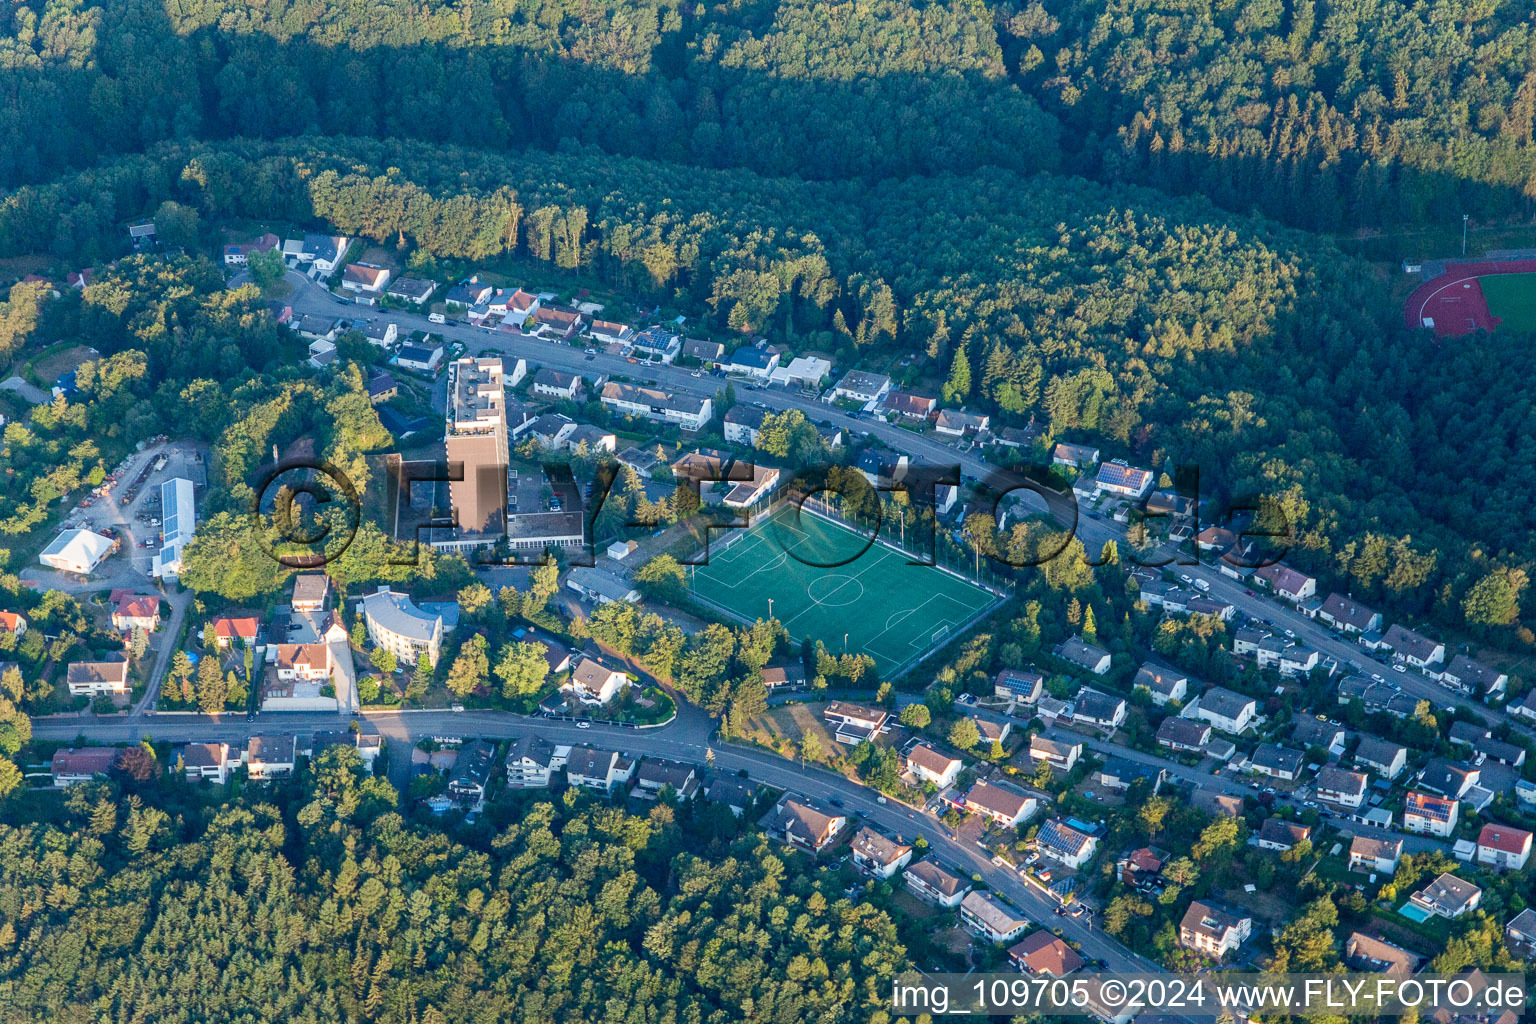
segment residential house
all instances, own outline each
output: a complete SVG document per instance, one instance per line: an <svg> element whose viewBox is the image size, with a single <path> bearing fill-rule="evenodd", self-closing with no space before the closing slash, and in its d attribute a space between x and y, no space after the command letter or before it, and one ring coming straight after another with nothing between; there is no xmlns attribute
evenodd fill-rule
<svg viewBox="0 0 1536 1024"><path fill-rule="evenodd" d="M941 790L953 784L963 768L963 763L960 759L944 755L925 743L916 743L905 754L907 770L921 782L930 783Z"/></svg>
<svg viewBox="0 0 1536 1024"><path fill-rule="evenodd" d="M601 320L593 320L588 326L588 334L595 342L605 345L624 345L633 342L637 336L633 328L626 324ZM680 344L673 344L671 356L663 361L670 363L680 348Z"/></svg>
<svg viewBox="0 0 1536 1024"><path fill-rule="evenodd" d="M1380 613L1355 601L1351 598L1331 592L1318 611L1317 618L1343 633L1356 634L1379 630L1382 625L1382 617Z"/></svg>
<svg viewBox="0 0 1536 1024"><path fill-rule="evenodd" d="M324 682L329 679L331 672L331 649L327 643L311 643L307 644L276 644L276 668L277 678L282 681Z"/></svg>
<svg viewBox="0 0 1536 1024"><path fill-rule="evenodd" d="M1050 764L1054 770L1065 773L1072 770L1082 753L1083 743L1069 743L1050 739L1038 734L1031 737L1029 752L1031 758L1036 762L1044 761Z"/></svg>
<svg viewBox="0 0 1536 1024"><path fill-rule="evenodd" d="M1444 838L1453 834L1457 825L1459 802L1455 799L1418 791L1411 791L1406 794L1403 827L1406 831L1437 836Z"/></svg>
<svg viewBox="0 0 1536 1024"><path fill-rule="evenodd" d="M1124 723L1127 711L1127 702L1122 698L1084 687L1075 698L1073 719L1074 723L1084 723L1108 731L1112 731Z"/></svg>
<svg viewBox="0 0 1536 1024"><path fill-rule="evenodd" d="M1155 706L1161 707L1173 702L1183 702L1188 694L1188 676L1178 670L1151 662L1147 662L1141 666L1133 680L1133 687L1145 687L1148 691Z"/></svg>
<svg viewBox="0 0 1536 1024"><path fill-rule="evenodd" d="M420 345L414 344L402 345L391 360L394 365L400 368L425 373L435 373L444 359L444 349L442 345L430 343Z"/></svg>
<svg viewBox="0 0 1536 1024"><path fill-rule="evenodd" d="M933 415L937 405L937 399L931 396L898 390L892 390L884 398L881 405L882 412L893 414L903 419L921 422Z"/></svg>
<svg viewBox="0 0 1536 1024"><path fill-rule="evenodd" d="M1041 826L1036 836L1036 845L1043 854L1074 870L1080 869L1092 859L1097 850L1098 838L1060 819L1051 819Z"/></svg>
<svg viewBox="0 0 1536 1024"><path fill-rule="evenodd" d="M1058 644L1054 649L1054 655L1097 675L1104 675L1108 673L1111 663L1111 656L1107 651L1086 642L1080 637L1073 637Z"/></svg>
<svg viewBox="0 0 1536 1024"><path fill-rule="evenodd" d="M1158 744L1174 751L1190 753L1201 753L1211 738L1212 728L1208 723L1171 715L1163 721L1158 730L1156 737Z"/></svg>
<svg viewBox="0 0 1536 1024"><path fill-rule="evenodd" d="M976 936L998 944L1012 941L1031 925L1021 912L994 893L973 891L967 894L960 903L959 919L962 926Z"/></svg>
<svg viewBox="0 0 1536 1024"><path fill-rule="evenodd" d="M511 743L505 763L507 785L512 788L548 788L554 773L564 766L565 758L556 747L540 737L526 735L515 738Z"/></svg>
<svg viewBox="0 0 1536 1024"><path fill-rule="evenodd" d="M831 371L831 365L828 360L812 355L792 358L787 365L782 365L773 371L770 379L772 383L785 387L808 388L819 388L822 382Z"/></svg>
<svg viewBox="0 0 1536 1024"><path fill-rule="evenodd" d="M634 358L650 362L658 362L669 365L675 360L681 350L681 337L663 327L652 327L636 333L630 341L630 353Z"/></svg>
<svg viewBox="0 0 1536 1024"><path fill-rule="evenodd" d="M1240 656L1256 656L1260 646L1265 640L1270 638L1271 634L1264 630L1251 627L1240 627L1233 633L1233 654Z"/></svg>
<svg viewBox="0 0 1536 1024"><path fill-rule="evenodd" d="M473 808L482 804L493 768L496 743L474 738L461 746L447 785L447 795L464 806Z"/></svg>
<svg viewBox="0 0 1536 1024"><path fill-rule="evenodd" d="M528 319L539 311L541 300L538 296L527 292L520 287L505 296L502 301L504 306L503 324L509 324L521 330L527 330Z"/></svg>
<svg viewBox="0 0 1536 1024"><path fill-rule="evenodd" d="M1249 768L1254 772L1285 781L1295 781L1300 774L1304 761L1304 753L1274 744L1266 743L1258 746L1249 759Z"/></svg>
<svg viewBox="0 0 1536 1024"><path fill-rule="evenodd" d="M1252 920L1248 915L1226 905L1209 900L1192 902L1181 921L1179 929L1179 944L1218 960L1237 950L1251 936Z"/></svg>
<svg viewBox="0 0 1536 1024"><path fill-rule="evenodd" d="M397 397L399 393L399 383L391 374L381 370L374 369L370 373L367 385L370 403L374 405L383 404Z"/></svg>
<svg viewBox="0 0 1536 1024"><path fill-rule="evenodd" d="M759 823L769 837L813 853L819 853L828 847L848 824L848 818L842 814L824 811L809 801L800 799L786 793L764 816Z"/></svg>
<svg viewBox="0 0 1536 1024"><path fill-rule="evenodd" d="M578 566L570 571L566 581L566 587L595 605L618 601L637 602L640 596L638 591L627 581L609 572L589 566Z"/></svg>
<svg viewBox="0 0 1536 1024"><path fill-rule="evenodd" d="M1456 654L1449 665L1438 673L1437 679L1448 687L1483 697L1502 694L1507 690L1508 675L1463 654Z"/></svg>
<svg viewBox="0 0 1536 1024"><path fill-rule="evenodd" d="M1441 641L1432 640L1399 624L1394 624L1387 632L1384 638L1384 644L1392 649L1393 660L1421 669L1444 662L1445 646Z"/></svg>
<svg viewBox="0 0 1536 1024"><path fill-rule="evenodd" d="M584 322L584 317L577 309L557 305L541 306L529 318L525 323L524 330L530 331L546 339L558 341L568 341L581 332Z"/></svg>
<svg viewBox="0 0 1536 1024"><path fill-rule="evenodd" d="M711 449L688 453L672 465L674 477L679 480L690 480L698 483L701 499L711 504L720 503L732 508L748 509L760 502L772 492L780 481L780 470L775 467L739 460Z"/></svg>
<svg viewBox="0 0 1536 1024"><path fill-rule="evenodd" d="M1209 689L1199 696L1197 705L1193 704L1184 711L1185 715L1207 722L1220 731L1233 735L1240 735L1251 726L1256 715L1257 705L1255 699L1218 686Z"/></svg>
<svg viewBox="0 0 1536 1024"><path fill-rule="evenodd" d="M976 782L964 796L964 807L1005 828L1013 828L1033 817L1040 807L1040 799L1032 794L1026 793L1006 783L993 783L982 780Z"/></svg>
<svg viewBox="0 0 1536 1024"><path fill-rule="evenodd" d="M18 638L26 634L28 623L25 617L18 613L9 611L0 611L0 628Z"/></svg>
<svg viewBox="0 0 1536 1024"><path fill-rule="evenodd" d="M767 410L754 406L737 404L727 411L723 418L723 427L724 437L727 442L755 447L764 421L768 414Z"/></svg>
<svg viewBox="0 0 1536 1024"><path fill-rule="evenodd" d="M102 696L125 696L130 691L127 661L108 661L104 662L76 662L69 665L66 671L66 682L69 693L73 696L97 697Z"/></svg>
<svg viewBox="0 0 1536 1024"><path fill-rule="evenodd" d="M890 716L884 709L841 701L833 701L823 710L823 719L834 732L834 737L840 744L853 745L888 731Z"/></svg>
<svg viewBox="0 0 1536 1024"><path fill-rule="evenodd" d="M991 421L987 415L967 412L961 410L943 409L938 412L934 426L935 432L946 436L961 437L978 434L988 430Z"/></svg>
<svg viewBox="0 0 1536 1024"><path fill-rule="evenodd" d="M629 678L625 672L606 666L591 658L583 658L572 672L568 682L561 688L583 704L590 706L602 706L610 702L629 686Z"/></svg>
<svg viewBox="0 0 1536 1024"><path fill-rule="evenodd" d="M1143 847L1135 850L1116 862L1116 876L1127 885L1138 886L1156 879L1160 875L1164 865L1169 856L1166 852L1148 847Z"/></svg>
<svg viewBox="0 0 1536 1024"><path fill-rule="evenodd" d="M913 847L880 834L868 826L862 826L851 841L851 853L854 866L865 874L881 879L889 879L912 859Z"/></svg>
<svg viewBox="0 0 1536 1024"><path fill-rule="evenodd" d="M176 759L181 765L186 778L191 781L208 780L221 785L228 781L231 768L240 763L239 757L232 754L228 743L189 743L178 749Z"/></svg>
<svg viewBox="0 0 1536 1024"><path fill-rule="evenodd" d="M682 344L681 352L683 356L703 364L718 363L723 357L725 353L724 345L716 341L704 339L685 339Z"/></svg>
<svg viewBox="0 0 1536 1024"><path fill-rule="evenodd" d="M114 603L111 618L113 628L125 634L137 629L141 629L148 633L156 631L160 625L159 606L159 599L152 595L137 594L119 591L114 593L112 599Z"/></svg>
<svg viewBox="0 0 1536 1024"><path fill-rule="evenodd" d="M238 642L245 646L254 646L260 633L260 620L253 616L237 617L221 616L215 618L212 622L218 646L222 648L228 648Z"/></svg>
<svg viewBox="0 0 1536 1024"><path fill-rule="evenodd" d="M226 266L243 266L248 264L249 256L254 253L281 251L282 242L275 234L265 233L260 238L250 241L223 246L223 260Z"/></svg>
<svg viewBox="0 0 1536 1024"><path fill-rule="evenodd" d="M1073 948L1049 932L1042 929L1027 936L1008 950L1009 962L1022 973L1060 979L1084 967L1084 960Z"/></svg>
<svg viewBox="0 0 1536 1024"><path fill-rule="evenodd" d="M299 255L300 261L312 264L313 270L320 275L331 275L336 269L340 260L347 252L351 241L348 237L307 233L303 236L302 249Z"/></svg>
<svg viewBox="0 0 1536 1024"><path fill-rule="evenodd" d="M1519 870L1524 868L1531 855L1533 836L1531 832L1499 824L1488 824L1483 826L1477 840L1476 858L1478 863L1504 870Z"/></svg>
<svg viewBox="0 0 1536 1024"><path fill-rule="evenodd" d="M760 380L767 380L778 366L781 354L776 350L764 345L737 347L722 366L727 373L745 376Z"/></svg>
<svg viewBox="0 0 1536 1024"><path fill-rule="evenodd" d="M243 757L249 780L261 781L293 774L296 766L297 750L297 736L290 735L258 735L249 738Z"/></svg>
<svg viewBox="0 0 1536 1024"><path fill-rule="evenodd" d="M120 752L116 747L61 748L55 752L50 763L50 772L53 786L61 788L83 782L88 782L97 777L109 774Z"/></svg>
<svg viewBox="0 0 1536 1024"><path fill-rule="evenodd" d="M1095 487L1100 491L1140 501L1152 488L1155 478L1151 470L1130 466L1125 461L1116 459L1101 465L1096 478Z"/></svg>
<svg viewBox="0 0 1536 1024"><path fill-rule="evenodd" d="M803 689L807 682L805 670L801 664L786 664L782 665L766 665L759 672L765 686L770 693L781 690L792 690Z"/></svg>
<svg viewBox="0 0 1536 1024"><path fill-rule="evenodd" d="M1419 788L1440 794L1453 799L1460 799L1466 796L1469 790L1479 782L1481 772L1478 768L1457 764L1438 758L1430 761L1419 774Z"/></svg>
<svg viewBox="0 0 1536 1024"><path fill-rule="evenodd" d="M758 795L758 787L741 778L720 776L711 780L704 788L704 797L706 801L726 806L736 818L742 817L756 802Z"/></svg>
<svg viewBox="0 0 1536 1024"><path fill-rule="evenodd" d="M664 790L670 787L676 800L689 801L694 799L700 787L697 771L692 765L673 760L660 758L646 758L640 763L636 776L635 796L645 799L659 799Z"/></svg>
<svg viewBox="0 0 1536 1024"><path fill-rule="evenodd" d="M1444 873L1410 897L1410 904L1427 914L1447 919L1455 919L1474 909L1481 903L1482 890L1473 884L1448 873Z"/></svg>
<svg viewBox="0 0 1536 1024"><path fill-rule="evenodd" d="M353 263L346 266L343 272L342 288L347 291L357 293L370 293L376 295L383 291L391 276L391 271L387 268L369 263Z"/></svg>
<svg viewBox="0 0 1536 1024"><path fill-rule="evenodd" d="M1368 775L1332 766L1326 766L1320 770L1314 783L1314 793L1317 800L1348 809L1360 808L1364 802L1368 785Z"/></svg>
<svg viewBox="0 0 1536 1024"><path fill-rule="evenodd" d="M1536 909L1528 908L1524 909L1507 923L1504 930L1506 944L1515 955L1527 960L1536 954Z"/></svg>
<svg viewBox="0 0 1536 1024"><path fill-rule="evenodd" d="M1056 444L1052 450L1052 463L1070 468L1083 469L1097 464L1100 457L1099 448L1062 442Z"/></svg>
<svg viewBox="0 0 1536 1024"><path fill-rule="evenodd" d="M695 431L703 428L713 416L712 400L679 393L671 393L656 389L611 381L603 386L600 401L619 415L648 419L674 425L686 430Z"/></svg>
<svg viewBox="0 0 1536 1024"><path fill-rule="evenodd" d="M530 392L537 396L559 400L573 400L582 387L582 379L580 375L565 372L548 367L542 367L533 374Z"/></svg>
<svg viewBox="0 0 1536 1024"><path fill-rule="evenodd" d="M295 612L310 613L324 611L328 599L330 580L325 573L309 573L295 576L290 605Z"/></svg>
<svg viewBox="0 0 1536 1024"><path fill-rule="evenodd" d="M1381 839L1364 836L1357 836L1352 839L1349 851L1349 868L1390 875L1396 871L1403 851L1403 839Z"/></svg>
<svg viewBox="0 0 1536 1024"><path fill-rule="evenodd" d="M945 908L953 908L959 905L971 888L970 884L963 878L940 867L933 860L924 860L909 866L904 875L904 881L908 889L921 900Z"/></svg>
<svg viewBox="0 0 1536 1024"><path fill-rule="evenodd" d="M1112 792L1126 792L1137 780L1149 782L1149 792L1155 796L1167 777L1167 770L1157 765L1110 756L1097 771L1094 776L1098 783L1105 789Z"/></svg>
<svg viewBox="0 0 1536 1024"><path fill-rule="evenodd" d="M1393 780L1405 770L1407 761L1407 747L1370 735L1362 736L1353 756L1353 760L1357 766L1370 769L1382 775L1389 780Z"/></svg>
<svg viewBox="0 0 1536 1024"><path fill-rule="evenodd" d="M1264 820L1254 842L1259 848L1278 851L1290 850L1304 841L1310 841L1312 830L1310 826L1272 816Z"/></svg>
<svg viewBox="0 0 1536 1024"><path fill-rule="evenodd" d="M1039 699L1043 691L1044 678L1042 674L1028 670L1004 669L999 671L994 681L994 696L999 699L1011 700L1023 704L1033 704Z"/></svg>
<svg viewBox="0 0 1536 1024"><path fill-rule="evenodd" d="M1320 747L1334 756L1342 755L1347 736L1346 730L1338 723L1313 715L1302 715L1294 720L1291 725L1290 739L1305 748Z"/></svg>
<svg viewBox="0 0 1536 1024"><path fill-rule="evenodd" d="M888 376L858 370L854 370L847 373L832 390L832 400L844 400L866 405L879 402L891 388L891 382Z"/></svg>
<svg viewBox="0 0 1536 1024"><path fill-rule="evenodd" d="M1343 959L1346 965L1354 970L1388 975L1407 976L1416 973L1427 959L1423 956L1403 948L1378 937L1357 931L1350 934L1345 943Z"/></svg>
<svg viewBox="0 0 1536 1024"><path fill-rule="evenodd" d="M1005 743L1011 734L1012 724L1007 721L997 721L976 715L968 715L970 719L977 728L980 744L989 748L993 745Z"/></svg>
<svg viewBox="0 0 1536 1024"><path fill-rule="evenodd" d="M436 283L431 281L405 277L393 279L387 288L386 296L414 305L424 305L430 300L437 287Z"/></svg>
<svg viewBox="0 0 1536 1024"><path fill-rule="evenodd" d="M339 322L334 318L312 315L304 315L294 324L294 329L303 337L311 342L322 341L334 344L339 332ZM311 346L311 352L315 351Z"/></svg>
<svg viewBox="0 0 1536 1024"><path fill-rule="evenodd" d="M567 782L574 787L599 790L610 794L633 779L636 771L636 762L617 752L586 747L573 747L566 757Z"/></svg>
<svg viewBox="0 0 1536 1024"><path fill-rule="evenodd" d="M449 288L444 300L449 304L467 307L473 307L489 300L494 290L493 286L480 280L477 274L461 281Z"/></svg>
<svg viewBox="0 0 1536 1024"><path fill-rule="evenodd" d="M1257 568L1251 577L1256 583L1268 589L1277 596L1293 603L1299 603L1316 594L1316 579L1281 563L1275 563Z"/></svg>

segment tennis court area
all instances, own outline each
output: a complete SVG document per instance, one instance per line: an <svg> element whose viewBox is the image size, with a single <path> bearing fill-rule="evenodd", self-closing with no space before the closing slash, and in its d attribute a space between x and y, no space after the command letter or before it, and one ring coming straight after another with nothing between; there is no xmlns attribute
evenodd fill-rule
<svg viewBox="0 0 1536 1024"><path fill-rule="evenodd" d="M696 597L746 621L776 616L795 639L821 639L832 653L863 652L873 657L882 676L888 677L938 644L999 599L989 591L936 567L909 564L909 556L866 538L832 521L784 505L723 545L718 537L712 542L708 563L690 569Z"/></svg>

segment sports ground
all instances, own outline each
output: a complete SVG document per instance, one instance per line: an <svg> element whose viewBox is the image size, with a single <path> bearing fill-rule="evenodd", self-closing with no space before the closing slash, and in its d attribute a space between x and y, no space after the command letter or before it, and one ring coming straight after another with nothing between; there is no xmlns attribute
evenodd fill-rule
<svg viewBox="0 0 1536 1024"><path fill-rule="evenodd" d="M780 620L794 639L821 639L832 653L861 652L872 656L882 676L888 678L952 634L999 599L989 591L937 567L909 564L909 555L868 539L827 519L784 505L725 543L712 543L707 564L690 569L695 596L746 622L772 615Z"/></svg>
<svg viewBox="0 0 1536 1024"><path fill-rule="evenodd" d="M1479 329L1491 331L1500 326L1519 331L1536 331L1536 260L1453 263L1447 266L1445 272L1420 285L1410 296L1405 306L1405 320L1410 328L1431 327L1439 337L1457 337Z"/></svg>

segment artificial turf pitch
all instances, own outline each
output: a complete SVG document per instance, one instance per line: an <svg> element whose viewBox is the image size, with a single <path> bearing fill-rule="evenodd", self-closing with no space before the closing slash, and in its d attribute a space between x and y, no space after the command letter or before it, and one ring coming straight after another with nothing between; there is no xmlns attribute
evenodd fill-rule
<svg viewBox="0 0 1536 1024"><path fill-rule="evenodd" d="M1515 273L1484 276L1478 279L1490 314L1500 320L1499 326L1509 330L1524 332L1536 332L1536 273Z"/></svg>
<svg viewBox="0 0 1536 1024"><path fill-rule="evenodd" d="M911 556L868 539L843 526L786 504L725 544L718 535L711 545L707 564L690 569L694 595L746 621L769 617L771 611L795 639L821 639L831 653L860 652L871 654L881 674L887 677L947 638L960 627L999 599L992 593L938 567L908 564Z"/></svg>

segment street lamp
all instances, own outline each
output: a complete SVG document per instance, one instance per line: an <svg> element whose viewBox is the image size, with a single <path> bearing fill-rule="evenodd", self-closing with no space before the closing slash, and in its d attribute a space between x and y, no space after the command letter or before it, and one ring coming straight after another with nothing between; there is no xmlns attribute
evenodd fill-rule
<svg viewBox="0 0 1536 1024"><path fill-rule="evenodd" d="M773 614L773 598L767 598L768 608L768 614L771 621Z"/></svg>
<svg viewBox="0 0 1536 1024"><path fill-rule="evenodd" d="M1469 215L1463 214L1463 233L1462 256L1465 258L1467 246L1467 235Z"/></svg>

